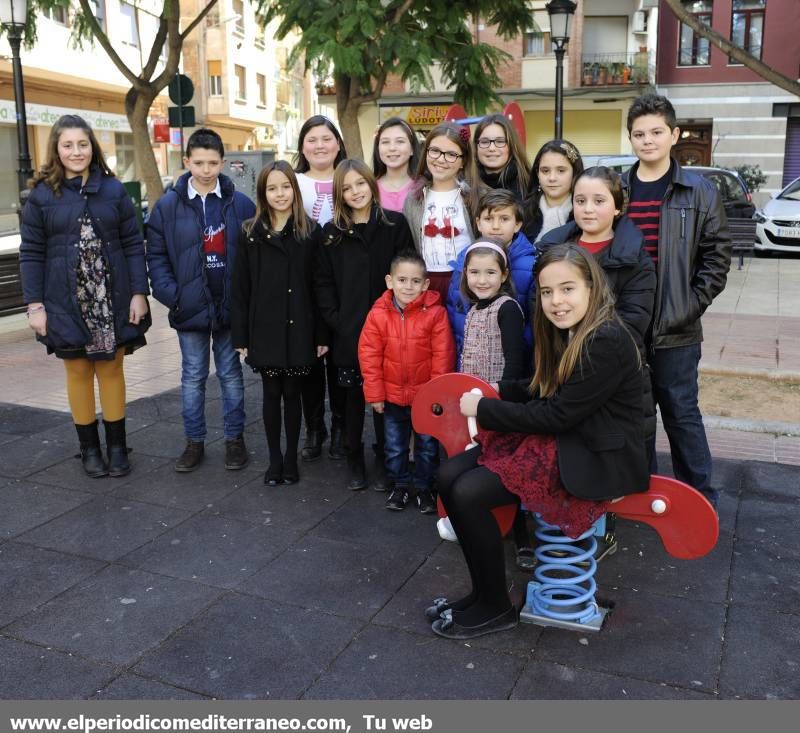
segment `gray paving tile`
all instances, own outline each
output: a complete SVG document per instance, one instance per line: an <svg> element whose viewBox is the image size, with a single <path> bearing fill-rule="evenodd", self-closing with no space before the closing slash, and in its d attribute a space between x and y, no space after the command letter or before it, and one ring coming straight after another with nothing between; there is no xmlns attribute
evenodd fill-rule
<svg viewBox="0 0 800 733"><path fill-rule="evenodd" d="M295 544L279 557L254 575L246 582L246 592L289 604L323 610L334 614L352 616L366 620L374 615L425 559L424 555L409 548L399 549L390 553L365 553L362 546L342 541L336 541L318 537L307 537Z"/></svg>
<svg viewBox="0 0 800 733"><path fill-rule="evenodd" d="M78 453L78 444L75 430L70 422L41 431L27 437L22 441L13 441L0 446L0 467L3 475L18 478L23 478L74 455Z"/></svg>
<svg viewBox="0 0 800 733"><path fill-rule="evenodd" d="M93 695L93 699L102 700L185 700L208 699L207 697L176 687L128 673L124 673L107 686Z"/></svg>
<svg viewBox="0 0 800 733"><path fill-rule="evenodd" d="M0 636L0 698L7 700L34 700L85 699L101 688L117 674L113 667L24 642Z"/></svg>
<svg viewBox="0 0 800 733"><path fill-rule="evenodd" d="M300 533L304 533L321 522L343 504L352 498L352 494L307 478L301 478L300 483L289 486L268 487L263 485L263 478L257 478L216 503L211 511L222 515L256 523L269 524L281 529L292 529Z"/></svg>
<svg viewBox="0 0 800 733"><path fill-rule="evenodd" d="M168 460L150 472L138 475L131 481L113 489L112 495L116 497L183 509L194 512L215 506L221 499L250 482L259 480L257 474L249 470L226 471L222 462L213 460L209 457L199 468L190 473L179 473L174 470L174 461Z"/></svg>
<svg viewBox="0 0 800 733"><path fill-rule="evenodd" d="M8 509L0 513L0 538L8 538L16 536L50 521L91 500L91 494L81 491L73 491L51 486L47 486L27 480L13 480L0 488L0 504Z"/></svg>
<svg viewBox="0 0 800 733"><path fill-rule="evenodd" d="M174 395L164 393L150 397L142 398L126 404L126 414L130 417L134 417L152 422L163 419L169 419L176 416L180 417L182 407L180 395Z"/></svg>
<svg viewBox="0 0 800 733"><path fill-rule="evenodd" d="M167 458L176 459L181 455L186 443L185 436L181 424L163 421L152 424L144 429L132 433L128 438L128 444L136 453ZM208 431L207 441L212 441L222 437L222 431L212 427Z"/></svg>
<svg viewBox="0 0 800 733"><path fill-rule="evenodd" d="M722 532L714 549L705 557L694 560L681 560L670 556L666 551L656 531L649 526L618 520L617 527L618 551L599 563L596 580L601 591L607 589L626 588L723 603L727 599L728 579L733 548L733 540L731 534Z"/></svg>
<svg viewBox="0 0 800 733"><path fill-rule="evenodd" d="M628 590L607 594L616 605L600 633L584 633L549 628L544 630L535 649L534 658L540 661L550 661L570 666L689 689L712 692L716 690L718 669L722 652L723 628L726 610L724 605L689 599L658 595L652 592Z"/></svg>
<svg viewBox="0 0 800 733"><path fill-rule="evenodd" d="M385 495L372 491L355 492L351 500L346 503L329 516L313 530L314 534L332 539L347 538L364 546L374 552L383 552L398 545L413 547L417 550L429 554L438 546L441 540L436 529L436 515L423 515L410 507L402 512L392 512L384 509Z"/></svg>
<svg viewBox="0 0 800 733"><path fill-rule="evenodd" d="M350 641L361 626L360 622L313 611L300 611L294 606L287 606L230 592L135 667L137 673L219 698L272 699L296 699L303 693Z"/></svg>
<svg viewBox="0 0 800 733"><path fill-rule="evenodd" d="M800 484L800 466L793 466L778 464L770 464L752 461L747 463L743 468L743 489L749 495L757 494L788 499L797 499L797 488Z"/></svg>
<svg viewBox="0 0 800 733"><path fill-rule="evenodd" d="M81 461L71 457L30 476L28 480L71 489L77 489L97 494L107 493L141 477L156 468L165 463L167 459L139 454L133 452L129 454L129 459L132 470L127 476L119 477L103 477L95 479L88 478L82 467Z"/></svg>
<svg viewBox="0 0 800 733"><path fill-rule="evenodd" d="M24 441L24 436L8 433L0 432L0 446L17 441Z"/></svg>
<svg viewBox="0 0 800 733"><path fill-rule="evenodd" d="M507 699L526 662L524 657L496 653L458 642L442 639L433 635L420 636L395 629L367 626L304 695L304 699Z"/></svg>
<svg viewBox="0 0 800 733"><path fill-rule="evenodd" d="M109 566L6 628L6 632L15 636L118 665L130 665L146 652L153 649L200 612L219 594L218 590L133 569Z"/></svg>
<svg viewBox="0 0 800 733"><path fill-rule="evenodd" d="M7 542L0 545L0 627L4 626L70 587L103 567L102 562L77 557L13 542Z"/></svg>
<svg viewBox="0 0 800 733"><path fill-rule="evenodd" d="M99 496L47 523L18 537L24 542L88 557L111 561L131 551L187 518L191 514L182 510L161 507L105 496Z"/></svg>
<svg viewBox="0 0 800 733"><path fill-rule="evenodd" d="M722 661L720 677L720 695L727 698L797 700L800 696L800 627L797 614L785 614L741 605L731 608L726 629L725 651Z"/></svg>
<svg viewBox="0 0 800 733"><path fill-rule="evenodd" d="M581 669L577 667L548 662L530 661L518 681L511 696L513 700L706 700L715 699L714 695L677 687Z"/></svg>
<svg viewBox="0 0 800 733"><path fill-rule="evenodd" d="M296 533L279 530L273 527L214 516L204 515L192 518L122 558L118 562L153 572L224 588L232 588L247 580L248 592L252 592L250 576L281 552L297 537Z"/></svg>
<svg viewBox="0 0 800 733"><path fill-rule="evenodd" d="M730 598L734 604L741 605L766 606L772 611L794 613L800 608L800 553L775 552L758 544L746 541L739 541L736 545L733 565L730 577Z"/></svg>
<svg viewBox="0 0 800 733"><path fill-rule="evenodd" d="M7 403L0 403L0 432L20 436L28 436L51 428L62 423L72 423L71 417L68 413Z"/></svg>
<svg viewBox="0 0 800 733"><path fill-rule="evenodd" d="M797 528L800 524L800 498L775 498L763 496L746 496L742 498L737 524L737 538L758 544L763 550L780 555L790 555L800 559L800 548L797 543Z"/></svg>

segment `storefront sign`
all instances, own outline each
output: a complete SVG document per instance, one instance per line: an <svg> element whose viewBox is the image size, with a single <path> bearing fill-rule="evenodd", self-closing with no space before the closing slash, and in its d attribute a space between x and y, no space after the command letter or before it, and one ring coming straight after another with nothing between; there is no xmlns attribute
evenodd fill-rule
<svg viewBox="0 0 800 733"><path fill-rule="evenodd" d="M170 143L170 129L168 120L164 118L158 118L153 120L153 141L157 143Z"/></svg>
<svg viewBox="0 0 800 733"><path fill-rule="evenodd" d="M32 125L40 125L50 127L62 116L67 114L78 115L85 119L94 130L105 130L116 132L130 133L131 129L126 116L112 113L58 107L31 103L26 105L27 124ZM14 100L0 100L0 123L16 124L16 108Z"/></svg>
<svg viewBox="0 0 800 733"><path fill-rule="evenodd" d="M410 126L427 129L435 126L443 121L450 105L427 105L425 106L413 106L381 107L381 120L384 121L390 117L396 116L407 121Z"/></svg>

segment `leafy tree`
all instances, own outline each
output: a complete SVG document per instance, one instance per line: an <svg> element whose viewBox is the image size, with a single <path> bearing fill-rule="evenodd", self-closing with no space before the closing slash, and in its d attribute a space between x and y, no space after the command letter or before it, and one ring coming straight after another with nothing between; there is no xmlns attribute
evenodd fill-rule
<svg viewBox="0 0 800 733"><path fill-rule="evenodd" d="M729 39L715 31L709 26L701 21L683 6L681 0L664 0L664 3L679 21L689 27L699 36L707 40L736 61L742 64L764 79L794 95L800 96L800 83L776 70L740 47L733 44Z"/></svg>
<svg viewBox="0 0 800 733"><path fill-rule="evenodd" d="M183 44L189 34L216 4L218 0L211 0L181 31L180 24L181 17L179 0L163 0L156 33L151 46L146 52L144 66L137 71L127 66L114 48L106 33L95 17L93 8L89 0L79 0L72 22L73 31L72 38L76 46L81 47L87 42L97 42L111 61L131 85L125 97L125 111L132 131L136 167L147 186L148 199L151 207L162 193L163 189L149 135L147 124L148 113L155 99L174 77L177 72ZM30 0L29 26L26 30L26 44L30 46L36 41L35 21L41 10L59 7L70 9L70 0ZM162 68L158 69L163 51L166 58Z"/></svg>
<svg viewBox="0 0 800 733"><path fill-rule="evenodd" d="M758 164L745 164L736 166L735 170L745 183L749 191L753 193L759 190L761 186L767 181L767 177L763 172Z"/></svg>
<svg viewBox="0 0 800 733"><path fill-rule="evenodd" d="M337 111L348 152L353 157L363 157L357 113L361 104L379 99L389 74L396 74L416 88L432 87L431 65L439 61L443 79L454 89L454 99L469 111L482 112L488 104L499 99L494 90L502 86L497 69L510 58L508 53L474 39L472 26L479 18L489 25L496 25L501 36L510 38L524 32L530 25L532 16L526 0L448 2L443 0L279 0L256 0L263 22L279 19L276 35L280 40L293 30L301 37L293 52L293 60L305 53L306 68L312 68L322 80L332 74L335 83Z"/></svg>

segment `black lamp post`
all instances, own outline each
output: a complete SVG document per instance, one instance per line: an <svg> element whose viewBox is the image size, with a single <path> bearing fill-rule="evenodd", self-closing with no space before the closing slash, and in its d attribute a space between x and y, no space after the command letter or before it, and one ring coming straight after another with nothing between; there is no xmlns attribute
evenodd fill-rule
<svg viewBox="0 0 800 733"><path fill-rule="evenodd" d="M0 24L6 29L12 52L12 67L14 91L16 107L16 121L18 141L18 184L20 195L20 202L22 205L27 194L27 181L33 174L28 146L27 125L22 68L20 57L20 46L27 18L27 0L0 0Z"/></svg>
<svg viewBox="0 0 800 733"><path fill-rule="evenodd" d="M563 59L565 52L565 46L569 42L572 18L577 6L575 2L568 0L552 0L545 6L550 20L550 35L556 58L555 101L555 139L561 139L563 127Z"/></svg>

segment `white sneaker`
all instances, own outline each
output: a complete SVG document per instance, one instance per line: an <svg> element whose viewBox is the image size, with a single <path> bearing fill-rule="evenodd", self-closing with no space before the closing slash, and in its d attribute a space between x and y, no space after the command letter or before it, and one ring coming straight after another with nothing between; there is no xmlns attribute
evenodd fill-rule
<svg viewBox="0 0 800 733"><path fill-rule="evenodd" d="M440 536L443 540L454 542L458 542L457 536L448 517L443 517L438 520L437 525L437 529Z"/></svg>

